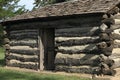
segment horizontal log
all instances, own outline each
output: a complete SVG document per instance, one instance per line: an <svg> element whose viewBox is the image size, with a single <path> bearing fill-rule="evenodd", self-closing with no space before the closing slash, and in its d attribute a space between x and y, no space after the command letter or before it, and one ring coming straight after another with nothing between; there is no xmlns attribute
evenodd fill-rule
<svg viewBox="0 0 120 80"><path fill-rule="evenodd" d="M99 38L97 37L95 38L91 38L79 39L75 40L77 39L72 39L64 41L62 41L58 40L58 42L56 39L56 43L58 43L55 45L60 46L70 46L81 45L90 44L94 43L92 44L100 42Z"/></svg>
<svg viewBox="0 0 120 80"><path fill-rule="evenodd" d="M33 40L35 39L31 40L33 39L26 39L22 40L11 40L10 43L11 46L27 46L34 47L38 47L38 40Z"/></svg>
<svg viewBox="0 0 120 80"><path fill-rule="evenodd" d="M15 36L13 37L17 36L15 37L19 36L32 35L38 35L38 33L36 32L20 32L22 33L18 33L14 34L10 33L10 36Z"/></svg>
<svg viewBox="0 0 120 80"><path fill-rule="evenodd" d="M10 51L9 49L10 53L22 54L29 55L39 55L39 50L26 50L14 49L10 49Z"/></svg>
<svg viewBox="0 0 120 80"><path fill-rule="evenodd" d="M25 50L38 50L38 48L37 47L33 48L29 46L10 46L10 49L14 49Z"/></svg>
<svg viewBox="0 0 120 80"><path fill-rule="evenodd" d="M57 65L55 69L57 71L62 71L74 73L83 73L92 74L96 72L95 69L99 68L98 67L84 66L72 66L70 67L61 65Z"/></svg>
<svg viewBox="0 0 120 80"><path fill-rule="evenodd" d="M69 54L57 53L56 56L56 58L68 58L79 59L83 58L81 59L87 60L89 56L89 59L93 59L93 60L97 58L99 55L93 54L83 54L85 53L77 54Z"/></svg>
<svg viewBox="0 0 120 80"><path fill-rule="evenodd" d="M5 57L9 60L11 60L12 59L21 61L22 62L38 62L38 56L36 55L24 55L12 53L11 53L7 56Z"/></svg>
<svg viewBox="0 0 120 80"><path fill-rule="evenodd" d="M81 27L77 28L69 28L57 29L56 28L55 33L62 33L66 32L69 33L73 32L74 33L79 32L77 33L81 32L79 33L84 33L88 31L94 31L100 28L98 27Z"/></svg>
<svg viewBox="0 0 120 80"><path fill-rule="evenodd" d="M38 70L38 63L28 62L22 62L15 60L9 60L11 61L7 62L7 66L15 67L24 68L31 69Z"/></svg>
<svg viewBox="0 0 120 80"><path fill-rule="evenodd" d="M22 30L18 30L10 31L10 34L17 34L26 33L30 33L30 32L34 33L38 33L38 30L36 29L26 29Z"/></svg>
<svg viewBox="0 0 120 80"><path fill-rule="evenodd" d="M62 51L74 51L75 52L80 51L84 51L82 52L87 51L88 51L92 50L97 49L96 44L89 44L85 45L75 46L66 47L64 47L62 46L58 47L58 50L60 51L64 50Z"/></svg>
<svg viewBox="0 0 120 80"><path fill-rule="evenodd" d="M94 28L90 27L85 27L83 28L72 28L62 29L58 29L55 31L55 35L56 37L61 36L67 37L71 37L74 36L72 37L83 36L94 36L99 34L99 27L92 27Z"/></svg>
<svg viewBox="0 0 120 80"><path fill-rule="evenodd" d="M99 39L99 36L92 37L88 36L90 37L55 37L55 41L57 42L61 42L69 40L77 40L90 39Z"/></svg>
<svg viewBox="0 0 120 80"><path fill-rule="evenodd" d="M55 64L58 65L65 65L74 66L87 65L95 66L98 65L99 61L98 60L98 56L100 55L90 54L67 54L57 53L55 60Z"/></svg>
<svg viewBox="0 0 120 80"><path fill-rule="evenodd" d="M32 35L31 37L31 34L28 34L24 35L18 35L20 36L17 35L13 36L9 36L10 39L20 40L23 39L38 39L38 35Z"/></svg>
<svg viewBox="0 0 120 80"><path fill-rule="evenodd" d="M64 54L82 54L80 53L89 54L101 54L100 50L96 49L92 50L75 50L77 51L73 50L75 51L71 50L62 50L64 49L61 50L57 49L54 51L59 52L60 52Z"/></svg>
<svg viewBox="0 0 120 80"><path fill-rule="evenodd" d="M83 34L81 35L82 34L72 33L64 33L60 34L55 34L55 37L62 37L60 36L65 37L77 37L88 36L92 36L90 35Z"/></svg>

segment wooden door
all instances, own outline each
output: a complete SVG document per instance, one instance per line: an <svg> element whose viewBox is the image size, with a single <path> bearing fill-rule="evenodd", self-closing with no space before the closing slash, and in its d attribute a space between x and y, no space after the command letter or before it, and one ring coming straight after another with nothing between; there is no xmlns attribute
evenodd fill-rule
<svg viewBox="0 0 120 80"><path fill-rule="evenodd" d="M39 32L39 38L38 36L39 42L39 48L40 52L39 59L40 70L53 70L54 68L54 61L55 57L54 46L54 29L50 28L51 29L40 29Z"/></svg>

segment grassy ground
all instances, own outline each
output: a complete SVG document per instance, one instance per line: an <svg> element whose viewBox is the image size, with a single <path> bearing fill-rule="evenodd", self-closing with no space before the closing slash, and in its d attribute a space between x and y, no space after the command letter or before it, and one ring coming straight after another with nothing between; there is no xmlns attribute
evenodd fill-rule
<svg viewBox="0 0 120 80"><path fill-rule="evenodd" d="M0 47L0 67L3 67L4 65L4 49Z"/></svg>
<svg viewBox="0 0 120 80"><path fill-rule="evenodd" d="M79 77L73 76L69 76L59 75L55 74L57 75L49 74L37 73L25 72L16 70L12 70L6 69L4 67L4 53L2 52L4 52L3 48L0 48L0 80L89 80L87 79L83 79Z"/></svg>

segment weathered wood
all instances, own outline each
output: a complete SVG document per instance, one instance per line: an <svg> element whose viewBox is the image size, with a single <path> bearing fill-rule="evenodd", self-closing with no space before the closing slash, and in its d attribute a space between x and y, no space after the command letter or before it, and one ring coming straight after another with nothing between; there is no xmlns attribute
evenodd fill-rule
<svg viewBox="0 0 120 80"><path fill-rule="evenodd" d="M75 36L73 37L84 36L95 36L99 34L99 27L92 27L94 28L90 27L85 27L81 28L74 28L60 29L56 29L55 36L61 36L70 37Z"/></svg>
<svg viewBox="0 0 120 80"><path fill-rule="evenodd" d="M38 31L39 30L36 30L32 29L34 30L27 29L29 30L26 29L24 30L20 30L12 31L10 32L10 36L8 36L12 39L18 39L16 40L24 39L28 38L28 39L32 38L33 39L37 39ZM32 35L32 36L31 37L31 35Z"/></svg>
<svg viewBox="0 0 120 80"><path fill-rule="evenodd" d="M101 21L107 25L114 24L115 24L115 22L113 18L108 18Z"/></svg>
<svg viewBox="0 0 120 80"><path fill-rule="evenodd" d="M3 32L3 36L6 37L7 35L7 31L4 30Z"/></svg>
<svg viewBox="0 0 120 80"><path fill-rule="evenodd" d="M112 52L112 55L118 55L120 51L120 48L114 48Z"/></svg>
<svg viewBox="0 0 120 80"><path fill-rule="evenodd" d="M111 29L113 30L120 29L120 25L113 24L115 25L111 25Z"/></svg>
<svg viewBox="0 0 120 80"><path fill-rule="evenodd" d="M113 59L114 63L114 65L112 66L115 70L115 68L119 68L120 66L120 58L115 58L117 59Z"/></svg>
<svg viewBox="0 0 120 80"><path fill-rule="evenodd" d="M110 35L109 35L106 33L101 33L99 36L101 41L109 41L113 39L115 39Z"/></svg>
<svg viewBox="0 0 120 80"><path fill-rule="evenodd" d="M116 71L108 66L108 65L103 62L100 64L101 71L100 69L101 74L114 76L116 73Z"/></svg>
<svg viewBox="0 0 120 80"><path fill-rule="evenodd" d="M55 45L60 46L68 46L81 45L90 44L94 43L92 44L100 42L99 38L98 37L94 38L90 37L92 38L80 39L75 40L77 39L72 39L64 41L56 40L56 41L57 44Z"/></svg>
<svg viewBox="0 0 120 80"><path fill-rule="evenodd" d="M108 17L107 13L106 15L105 13L102 17L103 19L107 19Z"/></svg>
<svg viewBox="0 0 120 80"><path fill-rule="evenodd" d="M24 68L31 69L38 70L38 63L28 62L22 62L15 60L9 60L11 61L7 62L7 66L16 67Z"/></svg>
<svg viewBox="0 0 120 80"><path fill-rule="evenodd" d="M55 41L57 42L61 42L69 40L77 40L90 39L99 39L99 36L92 37L88 36L90 37L55 37Z"/></svg>
<svg viewBox="0 0 120 80"><path fill-rule="evenodd" d="M71 28L65 28L59 29L55 29L55 33L63 33L61 32L66 33L64 32L68 33L72 33L70 32L75 33L84 33L88 31L90 32L94 31L93 32L97 30L98 29L100 28L98 27L75 27Z"/></svg>
<svg viewBox="0 0 120 80"><path fill-rule="evenodd" d="M97 49L96 44L89 44L85 45L75 46L64 47L62 46L58 47L58 51L63 51L61 50L66 51L73 51L74 52L81 51L85 52L83 51L88 51L92 50Z"/></svg>
<svg viewBox="0 0 120 80"><path fill-rule="evenodd" d="M90 74L95 73L95 69L99 68L98 67L84 66L69 66L57 65L55 69L57 71L64 71L74 73L86 73Z"/></svg>
<svg viewBox="0 0 120 80"><path fill-rule="evenodd" d="M23 34L27 33L31 33L29 32L36 34L38 33L38 30L36 29L27 29L27 28L23 30L16 30L10 31L10 34L18 34L25 33Z"/></svg>
<svg viewBox="0 0 120 80"><path fill-rule="evenodd" d="M108 13L113 15L119 13L120 10L118 6L115 6L117 7L113 7L110 11L109 9Z"/></svg>
<svg viewBox="0 0 120 80"><path fill-rule="evenodd" d="M103 23L107 25L115 24L115 20L112 18L108 18L101 21L103 22Z"/></svg>
<svg viewBox="0 0 120 80"><path fill-rule="evenodd" d="M10 40L8 38L4 38L4 44L9 44L10 42Z"/></svg>
<svg viewBox="0 0 120 80"><path fill-rule="evenodd" d="M15 37L20 36L33 35L38 35L38 32L20 32L22 33L18 33L14 34L10 33L10 36L15 36L13 37L17 36Z"/></svg>
<svg viewBox="0 0 120 80"><path fill-rule="evenodd" d="M99 57L100 61L108 65L108 67L113 68L111 69L119 68L120 66L120 55L118 53L118 55L115 53L112 54L112 55L108 57L106 56L101 56Z"/></svg>
<svg viewBox="0 0 120 80"><path fill-rule="evenodd" d="M10 46L10 49L14 49L25 50L38 50L38 48L36 47L33 48L29 46Z"/></svg>
<svg viewBox="0 0 120 80"><path fill-rule="evenodd" d="M32 39L34 40L30 39L25 39L23 40L11 40L10 43L11 46L27 46L34 47L38 47L38 43L37 40Z"/></svg>
<svg viewBox="0 0 120 80"><path fill-rule="evenodd" d="M102 54L101 54L99 58L99 61L105 64L110 68L112 68L112 67L114 64L115 63L114 60Z"/></svg>
<svg viewBox="0 0 120 80"><path fill-rule="evenodd" d="M13 59L18 60L22 62L38 62L38 56L36 55L30 55L32 56L28 55L24 55L12 53L10 53L6 58L9 60Z"/></svg>
<svg viewBox="0 0 120 80"><path fill-rule="evenodd" d="M23 36L19 35L10 36L10 39L14 39L18 40L25 39L37 39L38 38L37 35L32 35L32 36L29 34L25 34L27 35L21 35Z"/></svg>
<svg viewBox="0 0 120 80"><path fill-rule="evenodd" d="M101 15L97 16L99 15L96 16L95 14L93 19L93 16L87 16L89 15L86 16L82 15L82 16L74 18L65 19L55 20L51 22L52 21L49 21L45 22L47 21L43 22L44 21L40 22L39 21L37 22L38 21L34 22L23 23L22 26L18 24L11 27L9 28L14 29L24 29L29 26L29 29L33 29L39 26L41 28L43 28L44 25L44 28L55 28L53 27L58 28L67 28L74 27L78 27L82 26L82 27L86 26L91 27L95 26L99 26L101 18ZM85 17L87 18L84 18ZM88 25L89 24L91 25Z"/></svg>
<svg viewBox="0 0 120 80"><path fill-rule="evenodd" d="M45 54L44 49L44 43L41 41L43 41L42 37L43 39L43 30L39 30L38 41L39 46L38 44L39 48L39 69L42 70L44 69L44 52Z"/></svg>
<svg viewBox="0 0 120 80"><path fill-rule="evenodd" d="M60 52L64 54L82 54L80 53L89 54L101 54L101 51L97 49L91 50L75 50L77 51L73 50L75 51L71 50L62 50L56 49L57 52Z"/></svg>
<svg viewBox="0 0 120 80"><path fill-rule="evenodd" d="M57 53L55 60L55 64L58 65L67 65L65 66L69 65L74 66L87 65L95 66L98 65L99 62L98 57L100 55L92 54L67 54Z"/></svg>
<svg viewBox="0 0 120 80"><path fill-rule="evenodd" d="M100 53L106 55L104 56L108 56L112 55L113 46L111 46L103 49L99 49Z"/></svg>
<svg viewBox="0 0 120 80"><path fill-rule="evenodd" d="M112 35L113 39L117 39L120 40L120 34L112 33Z"/></svg>
<svg viewBox="0 0 120 80"><path fill-rule="evenodd" d="M5 44L4 47L7 51L8 50L10 49L10 45L9 44Z"/></svg>
<svg viewBox="0 0 120 80"><path fill-rule="evenodd" d="M100 31L102 31L102 32L106 30L108 27L107 25L103 23L100 27Z"/></svg>
<svg viewBox="0 0 120 80"><path fill-rule="evenodd" d="M120 13L119 12L112 17L115 19L120 19Z"/></svg>
<svg viewBox="0 0 120 80"><path fill-rule="evenodd" d="M120 19L114 19L116 25L120 25Z"/></svg>
<svg viewBox="0 0 120 80"><path fill-rule="evenodd" d="M44 65L46 70L54 70L55 68L54 59L55 61L55 54L56 54L54 50L54 46L55 48L54 43L55 43L54 39L55 35L54 36L55 32L54 29L47 29L45 30L44 31L44 35L45 33L43 40L45 48L45 56L44 60L45 58L44 62L45 60Z"/></svg>
<svg viewBox="0 0 120 80"><path fill-rule="evenodd" d="M29 55L39 55L39 50L26 50L14 49L10 49L10 53L22 54Z"/></svg>
<svg viewBox="0 0 120 80"><path fill-rule="evenodd" d="M116 40L118 39L114 40L114 48L120 48L120 40Z"/></svg>

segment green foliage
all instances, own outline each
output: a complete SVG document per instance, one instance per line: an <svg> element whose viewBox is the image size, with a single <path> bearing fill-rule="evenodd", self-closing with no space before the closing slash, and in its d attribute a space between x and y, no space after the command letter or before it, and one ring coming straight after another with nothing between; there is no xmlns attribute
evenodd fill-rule
<svg viewBox="0 0 120 80"><path fill-rule="evenodd" d="M5 64L4 55L5 57L4 50L1 46L0 49L0 67L3 67Z"/></svg>
<svg viewBox="0 0 120 80"><path fill-rule="evenodd" d="M21 0L0 0L0 22L10 18L11 17L15 16L15 15L24 13L26 11L28 10L25 10L24 6L17 5L19 4L17 3ZM0 47L2 42L3 44L2 40L3 36L2 32L3 30L2 26L0 26Z"/></svg>
<svg viewBox="0 0 120 80"><path fill-rule="evenodd" d="M24 12L25 12L24 6L17 5L19 4L17 3L21 0L0 0L0 20L2 21L11 17L15 16L16 14L20 14Z"/></svg>
<svg viewBox="0 0 120 80"><path fill-rule="evenodd" d="M38 8L42 6L44 6L50 4L58 3L68 1L70 0L35 0L34 5L35 3L35 7L33 8Z"/></svg>

